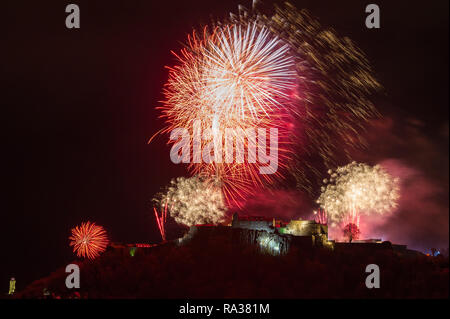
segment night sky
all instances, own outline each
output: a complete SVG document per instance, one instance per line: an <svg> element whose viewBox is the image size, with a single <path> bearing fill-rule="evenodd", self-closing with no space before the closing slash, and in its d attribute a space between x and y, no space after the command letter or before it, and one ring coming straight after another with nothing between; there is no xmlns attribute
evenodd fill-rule
<svg viewBox="0 0 450 319"><path fill-rule="evenodd" d="M184 166L171 164L166 137L159 137L148 146L147 140L164 125L155 107L160 105L162 87L167 78L166 66L176 62L169 50L179 50L188 33L216 18L225 18L229 12L236 12L238 3L250 8L250 1L75 1L10 1L2 4L2 57L0 61L2 98L2 178L0 236L1 241L0 288L6 291L9 277L16 276L18 290L31 281L46 275L74 259L67 239L72 227L86 220L94 221L106 228L114 242L156 242L160 240L154 218L145 205L148 200L174 177L188 175ZM376 99L376 106L385 116L385 120L368 134L373 146L368 153L379 161L396 159L424 176L428 184L440 190L435 204L443 209L433 224L447 223L439 232L438 241L448 242L448 1L345 1L293 1L297 8L306 8L326 26L332 27L341 35L347 35L365 51L385 91ZM381 7L381 29L365 29L365 5L374 2ZM70 3L79 4L81 11L81 29L65 29L65 6ZM434 229L430 228L418 233L415 240L425 239ZM417 220L413 227L419 227L423 220Z"/></svg>

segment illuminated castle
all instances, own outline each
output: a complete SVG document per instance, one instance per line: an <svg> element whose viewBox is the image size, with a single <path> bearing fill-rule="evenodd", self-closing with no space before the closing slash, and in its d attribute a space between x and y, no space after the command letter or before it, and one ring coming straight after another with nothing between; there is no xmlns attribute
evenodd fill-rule
<svg viewBox="0 0 450 319"><path fill-rule="evenodd" d="M326 224L311 220L298 219L287 222L273 218L253 216L241 216L234 214L231 222L227 225L199 225L191 226L188 231L183 237L158 244L125 244L111 243L111 248L120 249L125 254L135 255L137 249L142 253L149 253L155 249L161 249L168 245L184 245L192 241L199 243L217 240L230 243L234 249L255 249L261 253L275 255L282 255L294 250L300 253L308 253L317 248L324 248L339 251L371 250L386 249L393 250L401 254L416 255L421 253L407 249L406 245L397 245L377 239L358 240L351 243L328 240L328 228Z"/></svg>
<svg viewBox="0 0 450 319"><path fill-rule="evenodd" d="M221 225L217 226L213 225L197 225L190 227L189 232L177 240L178 245L182 245L192 240L206 241L212 238L220 238L231 241L236 250L245 247L253 247L261 252L276 255L280 255L288 253L293 246L302 251L309 251L315 247L333 248L334 242L328 240L327 226L310 220L293 220L288 223L272 218L252 216L241 216L234 214L231 222L228 226Z"/></svg>
<svg viewBox="0 0 450 319"><path fill-rule="evenodd" d="M261 250L273 254L283 254L288 252L291 247L296 246L300 248L307 249L314 247L325 247L332 248L333 242L328 241L328 229L327 225L321 224L313 220L292 220L288 223L272 218L248 216L240 216L234 213L231 228L245 230L240 232L240 242L251 244L257 243Z"/></svg>

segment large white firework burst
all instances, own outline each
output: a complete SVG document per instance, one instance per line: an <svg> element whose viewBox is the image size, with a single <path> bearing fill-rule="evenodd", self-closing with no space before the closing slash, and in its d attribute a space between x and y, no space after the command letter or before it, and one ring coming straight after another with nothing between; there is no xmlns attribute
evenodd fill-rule
<svg viewBox="0 0 450 319"><path fill-rule="evenodd" d="M399 195L398 179L393 177L389 174L379 165L372 166L362 163L353 162L345 166L337 168L335 171L331 170L328 171L330 178L323 181L327 185L321 187L322 192L317 201L326 212L331 223L338 223L348 214L353 214L355 213L368 215L373 214L383 214L391 211L396 208Z"/></svg>
<svg viewBox="0 0 450 319"><path fill-rule="evenodd" d="M180 177L172 180L167 188L166 192L160 194L154 200L161 205L168 204L169 212L170 216L178 223L183 225L190 226L200 224L218 224L224 221L226 210L223 193L219 184L214 180L200 178L196 176L189 178Z"/></svg>

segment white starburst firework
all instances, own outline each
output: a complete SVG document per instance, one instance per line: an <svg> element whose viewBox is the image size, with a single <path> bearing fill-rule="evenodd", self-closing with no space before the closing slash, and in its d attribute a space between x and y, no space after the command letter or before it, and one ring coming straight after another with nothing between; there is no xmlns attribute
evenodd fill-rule
<svg viewBox="0 0 450 319"><path fill-rule="evenodd" d="M206 180L196 176L189 178L180 177L172 180L166 192L159 195L155 201L162 205L168 204L170 216L178 223L183 225L190 226L200 224L218 224L224 221L226 210L223 194L219 184L214 180Z"/></svg>

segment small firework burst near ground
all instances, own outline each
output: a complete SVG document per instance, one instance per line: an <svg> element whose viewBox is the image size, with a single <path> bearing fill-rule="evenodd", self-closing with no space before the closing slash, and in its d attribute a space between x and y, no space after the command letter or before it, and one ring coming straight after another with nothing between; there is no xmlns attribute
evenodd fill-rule
<svg viewBox="0 0 450 319"><path fill-rule="evenodd" d="M109 242L105 229L101 226L95 224L88 221L89 222L83 223L79 226L77 226L71 230L72 235L68 238L71 239L70 246L73 246L73 251L76 252L77 256L86 258L90 259L94 259L100 255L106 248Z"/></svg>

